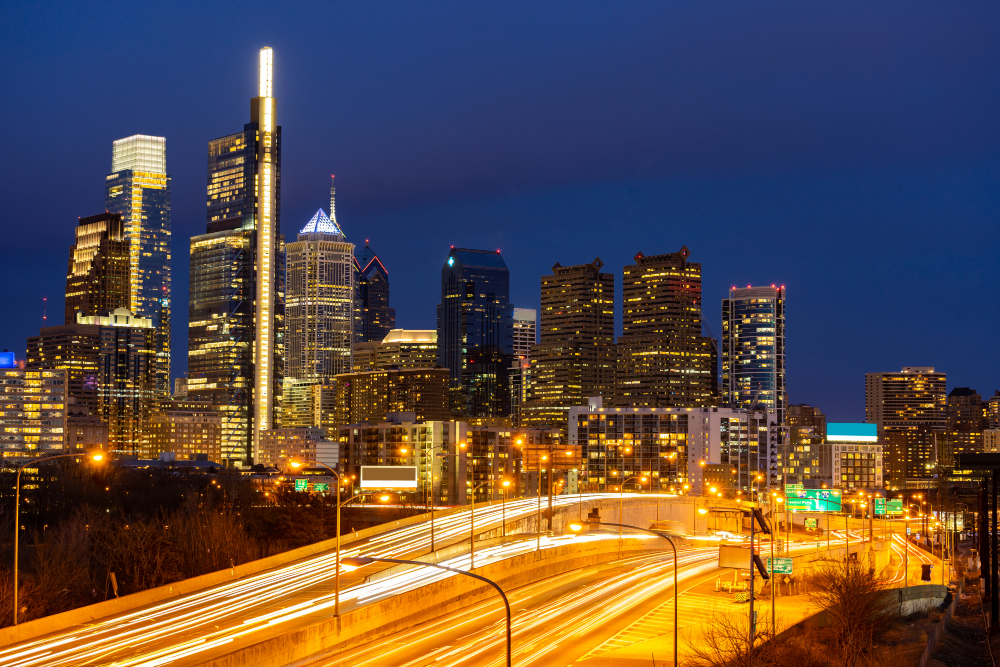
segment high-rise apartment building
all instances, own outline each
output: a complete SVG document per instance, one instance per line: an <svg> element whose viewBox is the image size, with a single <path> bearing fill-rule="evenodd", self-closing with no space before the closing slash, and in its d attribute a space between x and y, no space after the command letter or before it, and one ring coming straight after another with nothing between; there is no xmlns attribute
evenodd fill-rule
<svg viewBox="0 0 1000 667"><path fill-rule="evenodd" d="M114 213L104 213L98 215L80 218L76 231L75 243L70 249L65 302L65 324L75 324L77 311L87 315L94 315L105 311L129 307L131 296L131 274L130 243L126 240L121 215Z"/></svg>
<svg viewBox="0 0 1000 667"><path fill-rule="evenodd" d="M989 427L989 403L983 401L979 393L969 387L954 387L946 399L946 425L944 431L937 435L937 459L939 464L948 468L954 468L956 464L956 455L984 452L984 431Z"/></svg>
<svg viewBox="0 0 1000 667"><path fill-rule="evenodd" d="M788 439L778 450L781 484L802 484L807 488L819 488L823 482L828 481L832 475L830 451L826 444L827 421L823 412L817 407L804 404L787 406L786 418L788 429Z"/></svg>
<svg viewBox="0 0 1000 667"><path fill-rule="evenodd" d="M451 414L477 418L484 417L504 419L510 417L509 368L513 350L513 308L509 302L509 273L500 252L452 248L442 269L441 301L437 309L438 365L450 371Z"/></svg>
<svg viewBox="0 0 1000 667"><path fill-rule="evenodd" d="M412 412L418 422L448 419L448 369L436 368L408 368L344 374L336 377L336 423L383 422L389 413Z"/></svg>
<svg viewBox="0 0 1000 667"><path fill-rule="evenodd" d="M105 206L106 212L120 215L129 252L130 295L128 303L114 306L126 308L137 317L151 320L157 332L156 391L158 400L165 400L170 396L171 300L171 180L166 167L165 137L134 135L113 142L112 170L106 179Z"/></svg>
<svg viewBox="0 0 1000 667"><path fill-rule="evenodd" d="M946 374L935 371L934 367L905 367L898 373L866 373L866 422L878 425L879 440L884 445L885 483L893 488L905 488L907 479L928 478L932 473L928 467L935 461L935 436L947 427L946 400Z"/></svg>
<svg viewBox="0 0 1000 667"><path fill-rule="evenodd" d="M714 404L712 369L712 338L702 336L701 295L701 264L688 261L689 250L683 246L679 252L647 257L640 252L635 257L636 264L623 267L623 335L618 339L615 400L619 405L634 407L690 407Z"/></svg>
<svg viewBox="0 0 1000 667"><path fill-rule="evenodd" d="M222 416L222 458L227 463L244 464L253 461L257 434L280 422L284 351L284 240L280 231L281 129L276 122L276 101L273 95L273 52L268 46L260 50L258 96L251 100L250 120L240 132L208 142L207 234L191 238L189 317L189 394L193 400L213 402Z"/></svg>
<svg viewBox="0 0 1000 667"><path fill-rule="evenodd" d="M389 306L389 279L388 272L377 254L371 249L366 239L365 248L354 259L356 289L355 300L355 341L360 342L379 342L395 327L395 310ZM333 205L331 193L331 211Z"/></svg>
<svg viewBox="0 0 1000 667"><path fill-rule="evenodd" d="M0 433L0 462L15 458L51 455L63 451L66 444L67 417L66 370L36 369L26 370L8 367L5 363L0 369L0 392L3 402L2 409L4 427Z"/></svg>
<svg viewBox="0 0 1000 667"><path fill-rule="evenodd" d="M338 224L319 209L299 232L296 241L286 244L285 378L297 380L328 378L351 371L354 309L354 294L353 243L348 243Z"/></svg>
<svg viewBox="0 0 1000 667"><path fill-rule="evenodd" d="M728 299L722 301L722 369L721 402L742 409L757 407L776 410L780 422L784 423L787 401L785 378L785 287L772 286L766 287L731 288Z"/></svg>
<svg viewBox="0 0 1000 667"><path fill-rule="evenodd" d="M589 264L565 267L557 263L553 266L552 275L541 276L541 342L532 346L530 353L530 377L526 401L521 411L521 423L525 425L557 427L565 431L570 408L586 403L587 399L594 396L610 397L614 388L615 274L600 272L604 262L597 258Z"/></svg>

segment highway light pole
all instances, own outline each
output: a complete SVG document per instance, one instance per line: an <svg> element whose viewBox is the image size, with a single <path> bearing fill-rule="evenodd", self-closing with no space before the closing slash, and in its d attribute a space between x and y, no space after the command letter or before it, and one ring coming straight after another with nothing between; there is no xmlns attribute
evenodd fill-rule
<svg viewBox="0 0 1000 667"><path fill-rule="evenodd" d="M474 569L474 557L475 553L474 544L475 540L474 517L475 493L481 487L492 482L492 480L487 480L474 487L472 491L471 500L470 523L470 567Z"/></svg>
<svg viewBox="0 0 1000 667"><path fill-rule="evenodd" d="M430 509L431 519L431 552L435 551L435 535L434 512L434 506L432 501ZM448 456L452 456L456 457L456 481L457 477L458 458L459 452L453 454L438 453L435 456L443 458ZM459 449L466 449L466 443L458 443ZM440 445L431 448L432 453L436 449L445 447L444 445ZM432 500L433 502L433 464L432 466L432 488L431 492Z"/></svg>
<svg viewBox="0 0 1000 667"><path fill-rule="evenodd" d="M676 546L670 537L664 533L631 525L590 521L589 523L601 526L607 526L618 527L620 531L625 528L647 533L661 537L667 540L673 550L674 560L674 666L678 665L678 589L679 585L678 574L678 559ZM579 532L583 529L583 525L576 523L570 524L570 529L575 532Z"/></svg>
<svg viewBox="0 0 1000 667"><path fill-rule="evenodd" d="M346 557L343 562L349 566L360 567L375 562L381 562L397 564L404 564L442 569L455 573L474 578L490 585L499 593L503 600L506 612L506 667L511 667L511 615L510 606L506 594L500 586L488 578L469 572L437 564L417 561L369 556Z"/></svg>
<svg viewBox="0 0 1000 667"><path fill-rule="evenodd" d="M18 587L19 565L19 513L20 505L19 494L20 486L19 482L21 473L25 467L61 458L73 458L86 456L95 462L101 462L105 456L102 450L94 450L89 452L70 454L62 454L34 459L24 463L17 470L15 484L15 521L14 529L15 533L14 550L13 597L14 609L13 624L18 625Z"/></svg>

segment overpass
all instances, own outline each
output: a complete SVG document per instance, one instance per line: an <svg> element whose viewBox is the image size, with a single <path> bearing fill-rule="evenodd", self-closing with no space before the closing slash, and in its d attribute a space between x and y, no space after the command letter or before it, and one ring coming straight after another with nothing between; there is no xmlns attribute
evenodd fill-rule
<svg viewBox="0 0 1000 667"><path fill-rule="evenodd" d="M354 642L371 639L437 613L470 605L490 593L435 570L411 570L378 576L378 567L370 566L359 572L341 572L341 623L333 617L334 543L327 541L234 568L0 630L0 663L17 667L115 663L124 666L176 664L257 665L301 663ZM680 522L686 529L706 530L712 517L702 499L651 494L586 494L553 498L552 534L546 534L547 519L541 516L542 538L534 537L540 524L537 499L522 499L481 505L475 507L476 571L496 576L509 585L522 585L577 568L603 563L636 553L662 549L658 537L619 539L617 535L565 537L567 525L597 507L604 520L617 520L620 506L623 522L647 526L658 519ZM470 508L461 507L435 513L435 531L438 553L429 555L430 527L427 515L412 517L342 537L342 557L361 554L402 558L425 557L469 568Z"/></svg>

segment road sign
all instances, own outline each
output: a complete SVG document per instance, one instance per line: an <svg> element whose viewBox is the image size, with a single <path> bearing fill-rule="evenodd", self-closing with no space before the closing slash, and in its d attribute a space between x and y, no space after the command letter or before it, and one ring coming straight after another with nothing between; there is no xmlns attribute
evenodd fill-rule
<svg viewBox="0 0 1000 667"><path fill-rule="evenodd" d="M888 501L887 508L887 512L890 514L903 514L903 503L902 499L894 499Z"/></svg>
<svg viewBox="0 0 1000 667"><path fill-rule="evenodd" d="M876 497L874 500L874 511L876 515L884 515L886 511L886 498Z"/></svg>
<svg viewBox="0 0 1000 667"><path fill-rule="evenodd" d="M785 484L785 492L787 493L791 491L796 491L804 489L804 485L800 483L798 484Z"/></svg>
<svg viewBox="0 0 1000 667"><path fill-rule="evenodd" d="M772 558L767 558L767 565L768 571L777 574L793 574L793 558L775 558L772 571Z"/></svg>
<svg viewBox="0 0 1000 667"><path fill-rule="evenodd" d="M314 491L319 492L327 492L329 489L329 483L314 483Z"/></svg>
<svg viewBox="0 0 1000 667"><path fill-rule="evenodd" d="M818 520L814 518L806 518L804 521L805 528L809 529L813 529L818 527Z"/></svg>
<svg viewBox="0 0 1000 667"><path fill-rule="evenodd" d="M842 510L840 490L820 489L801 489L786 493L786 502L788 509L795 511L820 512L838 512Z"/></svg>
<svg viewBox="0 0 1000 667"><path fill-rule="evenodd" d="M294 487L296 491L306 491L308 487L308 480L304 479L294 479Z"/></svg>

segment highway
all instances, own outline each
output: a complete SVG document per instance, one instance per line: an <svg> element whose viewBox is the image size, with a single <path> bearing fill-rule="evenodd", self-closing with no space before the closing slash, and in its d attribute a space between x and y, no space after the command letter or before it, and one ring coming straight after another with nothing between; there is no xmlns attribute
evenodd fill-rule
<svg viewBox="0 0 1000 667"><path fill-rule="evenodd" d="M114 664L124 667L152 667L168 664L194 664L333 615L335 554L329 551L268 571L61 632L0 648L0 663L6 667L50 667L74 665ZM345 566L341 573L341 612L452 575L429 568L419 568L369 584L363 584L364 573L351 574ZM349 544L342 551L342 556L365 555L405 558L426 554L430 546L430 522L422 522ZM435 534L438 547L468 539L470 515L468 511L436 518ZM476 566L537 548L535 538L520 541L476 550ZM502 506L482 506L474 509L477 532L501 525ZM536 513L537 499L507 501L506 514L508 521ZM618 539L614 535L542 538L542 549L573 539ZM555 496L553 506L576 506L581 496ZM618 498L618 494L584 494L583 503L606 498ZM449 564L468 568L467 554Z"/></svg>

